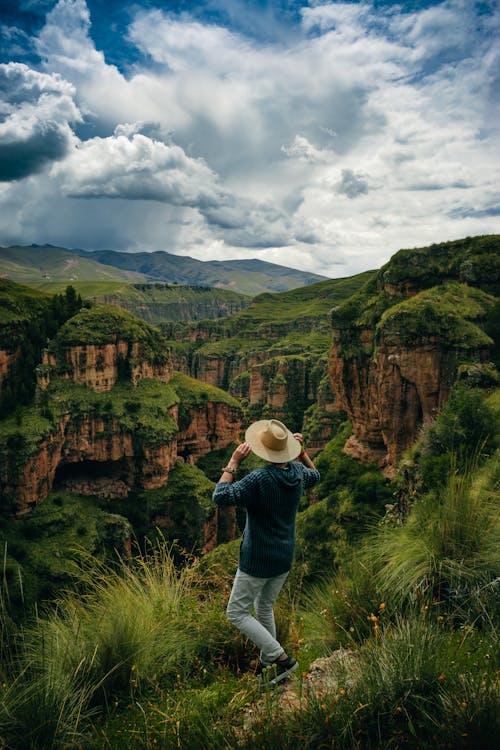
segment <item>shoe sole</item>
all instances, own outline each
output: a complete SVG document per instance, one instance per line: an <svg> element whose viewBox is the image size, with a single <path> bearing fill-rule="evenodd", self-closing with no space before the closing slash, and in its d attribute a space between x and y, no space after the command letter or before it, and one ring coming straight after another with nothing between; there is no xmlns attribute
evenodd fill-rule
<svg viewBox="0 0 500 750"><path fill-rule="evenodd" d="M261 688L273 687L291 675L299 666L298 661L294 665L287 670L281 673L272 679L267 681L261 681Z"/></svg>

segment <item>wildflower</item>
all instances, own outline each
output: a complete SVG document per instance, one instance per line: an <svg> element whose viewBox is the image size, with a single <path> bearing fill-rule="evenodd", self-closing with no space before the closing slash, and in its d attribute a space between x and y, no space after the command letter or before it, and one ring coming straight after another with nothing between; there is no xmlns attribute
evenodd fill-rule
<svg viewBox="0 0 500 750"><path fill-rule="evenodd" d="M446 680L446 676L444 674L440 674L438 678L439 681L444 681Z"/></svg>
<svg viewBox="0 0 500 750"><path fill-rule="evenodd" d="M460 706L463 710L464 709L468 707L468 702L464 701L462 702L461 702Z"/></svg>
<svg viewBox="0 0 500 750"><path fill-rule="evenodd" d="M385 610L385 606L386 606L384 602L383 602L379 604L379 611L381 611Z"/></svg>
<svg viewBox="0 0 500 750"><path fill-rule="evenodd" d="M346 692L345 689L341 688L339 690L339 694L343 696Z"/></svg>
<svg viewBox="0 0 500 750"><path fill-rule="evenodd" d="M436 617L438 622L442 622L444 619L444 617L440 615Z"/></svg>
<svg viewBox="0 0 500 750"><path fill-rule="evenodd" d="M354 633L355 631L354 627L352 625L349 629L349 632Z"/></svg>

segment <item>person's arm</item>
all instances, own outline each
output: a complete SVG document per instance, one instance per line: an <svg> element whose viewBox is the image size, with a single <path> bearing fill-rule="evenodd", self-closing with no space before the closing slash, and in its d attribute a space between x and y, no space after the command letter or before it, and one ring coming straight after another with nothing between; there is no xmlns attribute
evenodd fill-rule
<svg viewBox="0 0 500 750"><path fill-rule="evenodd" d="M303 443L303 437L301 433L294 433L294 437L301 445L301 451L299 455L296 460L301 462L305 467L312 469L316 468L312 460L309 456L307 452Z"/></svg>
<svg viewBox="0 0 500 750"><path fill-rule="evenodd" d="M309 487L317 483L320 479L320 474L307 452L303 443L303 437L301 433L294 433L294 438L301 443L302 449L296 460L303 464L308 471L304 473L304 486Z"/></svg>
<svg viewBox="0 0 500 750"><path fill-rule="evenodd" d="M248 443L242 443L234 451L226 467L222 468L222 473L218 483L232 482L234 480L234 476L239 466L251 452L252 449Z"/></svg>

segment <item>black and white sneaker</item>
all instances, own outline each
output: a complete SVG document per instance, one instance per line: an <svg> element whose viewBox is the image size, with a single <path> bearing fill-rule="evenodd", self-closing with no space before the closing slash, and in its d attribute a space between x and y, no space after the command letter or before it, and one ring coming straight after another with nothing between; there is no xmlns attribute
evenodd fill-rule
<svg viewBox="0 0 500 750"><path fill-rule="evenodd" d="M285 660L277 660L270 665L263 668L259 676L260 683L262 687L273 687L290 676L298 667L298 662L292 657L288 656Z"/></svg>

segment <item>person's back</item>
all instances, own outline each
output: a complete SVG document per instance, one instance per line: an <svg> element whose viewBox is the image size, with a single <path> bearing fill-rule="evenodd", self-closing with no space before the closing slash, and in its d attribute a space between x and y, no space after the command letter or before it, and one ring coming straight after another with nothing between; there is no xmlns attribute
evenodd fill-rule
<svg viewBox="0 0 500 750"><path fill-rule="evenodd" d="M317 482L321 477L305 450L301 450L302 436L298 433L293 434L278 420L261 420L248 428L245 435L246 441L236 448L214 491L213 498L215 503L221 506L238 505L246 508L246 523L240 548L239 563L227 609L228 618L260 648L260 670L273 665L273 673L268 675L267 684L273 684L286 677L297 668L297 661L287 655L276 639L273 606L292 565L295 543L295 520L303 490ZM264 468L255 470L239 481L232 482L239 465L252 451L269 462ZM249 615L253 603L256 617Z"/></svg>

